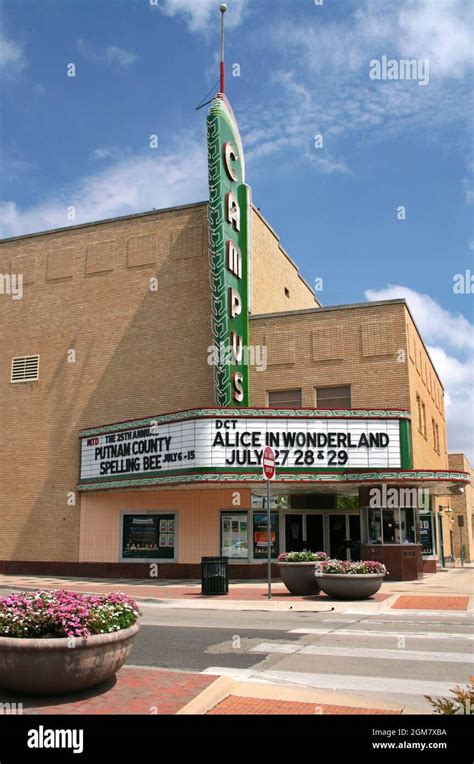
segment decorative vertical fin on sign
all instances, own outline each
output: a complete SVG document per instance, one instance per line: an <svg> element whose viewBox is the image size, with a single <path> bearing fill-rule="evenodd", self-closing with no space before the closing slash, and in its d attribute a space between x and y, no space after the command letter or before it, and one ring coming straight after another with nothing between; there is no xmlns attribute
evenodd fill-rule
<svg viewBox="0 0 474 764"><path fill-rule="evenodd" d="M248 357L249 323L249 279L252 205L250 188L245 183L245 166L242 145L238 128L231 106L221 92L212 102L208 118L209 219L210 243L210 271L212 302L213 358L216 405L221 406L245 407L249 405L249 380Z"/></svg>

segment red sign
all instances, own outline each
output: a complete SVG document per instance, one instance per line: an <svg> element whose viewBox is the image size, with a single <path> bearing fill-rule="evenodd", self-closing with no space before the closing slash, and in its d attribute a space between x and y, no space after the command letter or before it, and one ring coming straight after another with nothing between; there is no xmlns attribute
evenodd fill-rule
<svg viewBox="0 0 474 764"><path fill-rule="evenodd" d="M272 480L275 476L275 455L273 449L270 447L266 447L263 454L263 471L264 477L268 480Z"/></svg>

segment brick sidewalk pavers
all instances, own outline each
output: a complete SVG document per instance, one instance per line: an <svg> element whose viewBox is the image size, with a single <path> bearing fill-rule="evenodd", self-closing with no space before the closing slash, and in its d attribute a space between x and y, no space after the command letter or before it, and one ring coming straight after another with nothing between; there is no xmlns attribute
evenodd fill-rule
<svg viewBox="0 0 474 764"><path fill-rule="evenodd" d="M191 587L147 584L116 583L112 585L101 583L92 583L76 581L60 581L52 579L34 582L20 579L12 585L16 588L24 586L26 588L50 588L98 594L121 591L131 597L161 600L205 600L258 601L267 599L267 590L265 586L257 587L230 585L228 594L208 596L201 594L200 586ZM319 602L328 602L332 599L322 593L318 596L304 597L291 595L282 585L275 584L272 588L272 598L277 601L290 601L298 602L304 600ZM379 592L371 597L372 601L381 602L393 595Z"/></svg>
<svg viewBox="0 0 474 764"><path fill-rule="evenodd" d="M467 611L470 597L448 596L420 596L402 595L390 606L395 609L435 610L460 611Z"/></svg>
<svg viewBox="0 0 474 764"><path fill-rule="evenodd" d="M215 681L215 676L186 672L125 666L111 679L99 686L67 695L57 696L25 696L0 690L0 703L10 703L22 704L23 714L49 714L53 715L72 714L121 714L166 715L175 714Z"/></svg>
<svg viewBox="0 0 474 764"><path fill-rule="evenodd" d="M303 702L245 697L230 695L207 712L207 715L342 715L346 714L355 715L377 715L400 714L400 711L373 709Z"/></svg>

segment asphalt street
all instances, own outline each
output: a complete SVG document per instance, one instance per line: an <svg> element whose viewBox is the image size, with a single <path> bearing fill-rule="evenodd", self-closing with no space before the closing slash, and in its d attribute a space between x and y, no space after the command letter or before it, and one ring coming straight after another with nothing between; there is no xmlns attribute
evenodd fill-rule
<svg viewBox="0 0 474 764"><path fill-rule="evenodd" d="M268 681L351 693L368 698L398 701L427 712L431 709L423 695L447 696L455 684L465 685L474 672L473 655L473 613L423 613L402 611L374 614L358 613L356 607L343 613L293 613L242 611L173 610L144 605L141 629L129 660L131 664L229 675L253 681Z"/></svg>

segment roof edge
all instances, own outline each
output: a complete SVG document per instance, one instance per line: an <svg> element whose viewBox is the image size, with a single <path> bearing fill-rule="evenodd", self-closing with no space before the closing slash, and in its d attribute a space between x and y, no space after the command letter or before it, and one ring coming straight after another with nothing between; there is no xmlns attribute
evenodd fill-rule
<svg viewBox="0 0 474 764"><path fill-rule="evenodd" d="M190 208L194 208L208 205L208 200L198 202L179 205L120 216L93 221L41 231L0 239L0 244L56 233L60 233L104 224L156 215Z"/></svg>
<svg viewBox="0 0 474 764"><path fill-rule="evenodd" d="M386 300L330 306L312 308L300 309L289 311L276 312L261 314L254 314L249 317L252 320L277 318L285 316L293 316L311 314L318 314L322 312L328 312L332 311L354 309L385 305L398 304L406 304L406 301L403 297L390 300Z"/></svg>

